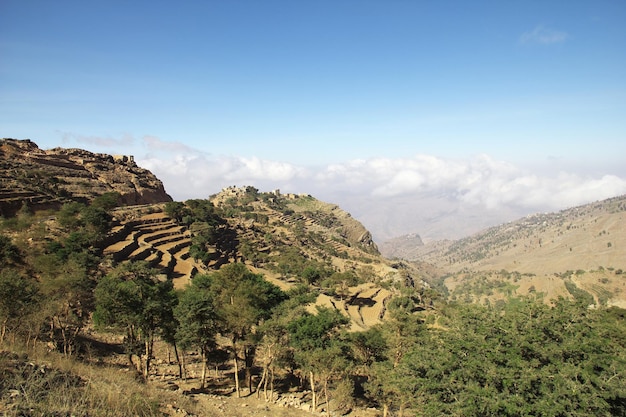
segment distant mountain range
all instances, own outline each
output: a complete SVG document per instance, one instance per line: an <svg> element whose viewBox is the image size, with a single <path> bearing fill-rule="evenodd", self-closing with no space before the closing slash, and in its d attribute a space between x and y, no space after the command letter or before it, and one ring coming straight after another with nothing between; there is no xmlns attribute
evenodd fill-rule
<svg viewBox="0 0 626 417"><path fill-rule="evenodd" d="M413 234L391 240L380 245L381 252L387 257L398 258L430 264L438 268L449 289L459 288L460 283L481 279L489 281L510 281L510 273L515 272L515 285L522 289L522 293L532 287L533 291L543 291L547 298L569 295L566 283L570 282L592 295L596 300L626 306L626 277L623 273L626 268L626 196L620 196L553 213L531 215L518 220L497 226L458 240L435 241L424 244L418 236ZM499 275L499 271L507 271Z"/></svg>
<svg viewBox="0 0 626 417"><path fill-rule="evenodd" d="M326 197L327 200L337 202L346 210L368 227L378 245L383 246L386 241L409 234L418 234L425 243L435 240L448 239L459 239L493 226L517 219L528 214L527 209L504 206L493 209L487 209L481 205L475 205L461 204L458 199L442 193L416 196L411 195L382 198L369 195L338 195Z"/></svg>

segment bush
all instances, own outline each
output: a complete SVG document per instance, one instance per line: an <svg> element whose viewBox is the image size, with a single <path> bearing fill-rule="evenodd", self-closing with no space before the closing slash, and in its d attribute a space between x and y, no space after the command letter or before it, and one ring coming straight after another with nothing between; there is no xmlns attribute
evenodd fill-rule
<svg viewBox="0 0 626 417"><path fill-rule="evenodd" d="M0 234L0 266L19 262L20 258L20 253L18 248L14 245L9 237Z"/></svg>

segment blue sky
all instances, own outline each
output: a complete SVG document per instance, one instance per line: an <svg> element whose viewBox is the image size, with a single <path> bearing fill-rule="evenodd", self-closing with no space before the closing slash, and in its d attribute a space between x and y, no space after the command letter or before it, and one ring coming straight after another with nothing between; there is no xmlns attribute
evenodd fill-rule
<svg viewBox="0 0 626 417"><path fill-rule="evenodd" d="M79 147L98 152L132 154L159 176L176 199L206 196L235 181L300 192L319 192L326 200L351 192L369 195L373 205L377 195L399 195L417 202L427 194L440 192L460 203L476 193L466 178L482 178L471 184L493 183L478 204L486 208L505 205L522 210L553 209L626 192L626 3L622 1L353 1L103 1L0 1L0 136L32 139L41 147ZM542 193L529 200L521 185L532 176ZM508 192L518 190L494 206L487 194ZM555 189L573 196L554 201ZM439 161L434 168L424 162L426 157ZM383 173L370 167L389 166Z"/></svg>

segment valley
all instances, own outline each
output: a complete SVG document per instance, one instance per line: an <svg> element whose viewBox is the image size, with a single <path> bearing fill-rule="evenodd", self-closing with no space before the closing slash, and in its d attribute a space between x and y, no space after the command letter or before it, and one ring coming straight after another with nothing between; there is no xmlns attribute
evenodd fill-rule
<svg viewBox="0 0 626 417"><path fill-rule="evenodd" d="M464 291L475 292L467 297L496 299L514 295L542 294L546 302L555 298L572 296L565 284L574 285L592 296L596 304L626 306L626 280L621 273L626 267L626 235L624 227L626 223L626 195L554 213L536 214L486 230L456 241L431 242L427 244L413 243L409 240L398 239L396 249L390 249L389 256L393 256L395 250L407 259L431 264L439 268L441 277L446 276L445 285L456 297L465 296ZM508 288L503 292L492 290L499 286Z"/></svg>
<svg viewBox="0 0 626 417"><path fill-rule="evenodd" d="M75 150L40 151L34 143L4 139L1 152L6 168L0 178L0 325L0 412L7 416L72 415L208 416L218 414L238 416L276 415L293 417L311 414L362 417L401 415L553 415L557 416L618 415L626 414L626 278L625 195L560 212L530 216L459 240L423 243L415 234L381 245L386 256L382 256L369 231L342 208L307 195L258 190L254 186L228 187L206 199L172 201L155 178L127 160ZM129 182L110 175L111 170L129 176Z"/></svg>

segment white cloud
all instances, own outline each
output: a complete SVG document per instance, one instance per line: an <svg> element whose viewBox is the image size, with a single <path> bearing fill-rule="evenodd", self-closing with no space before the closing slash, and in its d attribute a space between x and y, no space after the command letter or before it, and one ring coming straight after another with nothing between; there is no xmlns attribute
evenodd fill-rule
<svg viewBox="0 0 626 417"><path fill-rule="evenodd" d="M203 198L218 191L223 188L232 185L252 185L265 190L277 188L277 185L286 184L305 177L306 170L291 164L254 158L230 157L216 157L202 154L192 155L180 154L169 159L160 157L151 157L143 159L137 159L139 165L149 169L163 181L167 191L177 200L183 200L191 198Z"/></svg>
<svg viewBox="0 0 626 417"><path fill-rule="evenodd" d="M167 183L171 180L172 194L186 196L218 190L227 185L243 185L270 184L272 188L288 185L302 187L298 192L307 192L311 189L330 194L345 192L352 194L363 193L376 198L388 198L437 192L455 196L461 204L482 205L490 210L509 205L540 209L550 209L573 205L626 193L626 180L613 175L605 175L599 178L587 177L564 172L554 177L537 175L505 162L495 160L484 154L465 160L444 159L422 154L406 159L376 158L350 161L315 169L302 167L287 163L254 158L180 154L170 159L148 158L140 161L143 165L152 170Z"/></svg>
<svg viewBox="0 0 626 417"><path fill-rule="evenodd" d="M596 177L569 172L547 175L527 171L512 164L481 155L465 159L446 159L424 154L400 159L384 158L359 159L315 168L262 159L231 156L212 156L180 146L180 154L137 159L139 164L151 170L163 181L166 189L175 199L204 198L230 185L252 185L265 192L278 188L286 192L309 193L322 200L338 204L369 220L367 227L380 237L402 231L419 232L424 225L419 223L408 225L412 221L417 222L417 210L421 219L434 217L443 210L436 202L445 200L446 213L484 213L483 217L492 216L492 222L501 222L503 213L517 216L542 211L553 211L626 193L626 179L610 174ZM388 219L377 219L372 213L383 213ZM386 233L380 229L382 222L386 222ZM488 219L474 227L484 227ZM161 142L143 140L153 145ZM403 210L407 213L400 213L393 210Z"/></svg>
<svg viewBox="0 0 626 417"><path fill-rule="evenodd" d="M304 174L304 169L288 163L264 160L254 157L250 158L233 158L233 162L237 164L239 168L228 174L228 178L238 181L255 180L269 180L278 182L291 180Z"/></svg>
<svg viewBox="0 0 626 417"><path fill-rule="evenodd" d="M547 45L551 44L560 43L566 41L569 35L565 32L552 29L546 27L542 25L537 26L531 31L523 33L520 37L520 42L523 44L530 44L535 43Z"/></svg>

